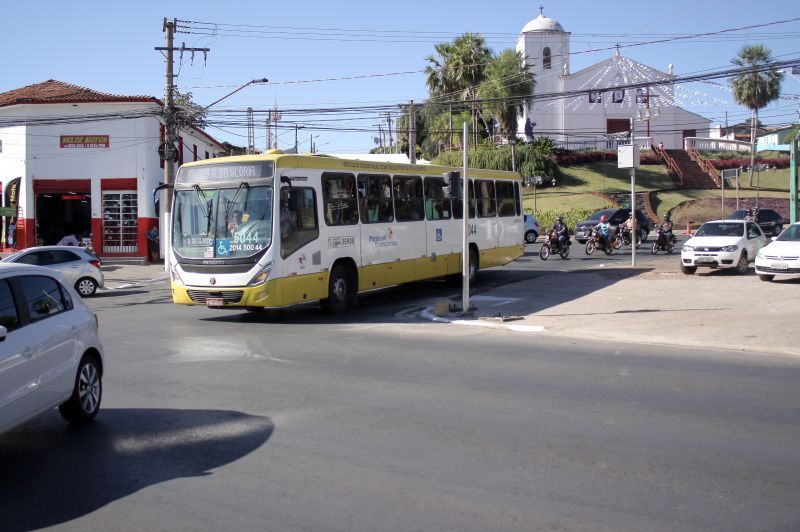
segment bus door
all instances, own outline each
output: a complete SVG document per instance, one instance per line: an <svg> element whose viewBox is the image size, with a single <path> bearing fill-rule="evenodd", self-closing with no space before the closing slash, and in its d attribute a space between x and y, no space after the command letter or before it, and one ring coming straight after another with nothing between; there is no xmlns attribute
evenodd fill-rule
<svg viewBox="0 0 800 532"><path fill-rule="evenodd" d="M278 206L275 225L279 243L282 265L279 273L284 279L281 297L284 304L288 304L325 298L327 293L327 285L323 272L326 266L322 256L322 249L325 243L320 237L320 228L317 205L318 201L317 192L310 184L307 176L294 175L289 177L293 186L282 185L278 192Z"/></svg>
<svg viewBox="0 0 800 532"><path fill-rule="evenodd" d="M323 172L321 177L322 197L322 229L323 264L330 269L335 262L340 259L352 260L358 267L361 263L360 251L361 245L361 234L359 220L359 210L356 177L353 173L339 172Z"/></svg>
<svg viewBox="0 0 800 532"><path fill-rule="evenodd" d="M493 180L483 179L474 179L476 211L477 211L475 240L480 250L493 249L498 246L500 234L500 228L497 218L497 209L495 188L495 184Z"/></svg>
<svg viewBox="0 0 800 532"><path fill-rule="evenodd" d="M453 255L461 245L461 225L452 223L453 215L450 196L444 192L445 181L440 177L424 177L426 232L426 257L417 263L418 276L427 278L440 277L448 274L448 261L458 263L457 258Z"/></svg>

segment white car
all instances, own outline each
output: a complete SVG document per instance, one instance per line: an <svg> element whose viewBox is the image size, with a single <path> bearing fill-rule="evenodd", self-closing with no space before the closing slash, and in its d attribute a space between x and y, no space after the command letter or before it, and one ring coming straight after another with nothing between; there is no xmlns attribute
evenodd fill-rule
<svg viewBox="0 0 800 532"><path fill-rule="evenodd" d="M95 417L100 406L104 365L96 315L82 300L70 285L63 283L59 275L49 269L36 266L0 263L0 434L34 416L58 406L63 418L74 424L86 423Z"/></svg>
<svg viewBox="0 0 800 532"><path fill-rule="evenodd" d="M761 249L756 256L755 269L760 279L764 281L772 281L775 277L784 278L800 277L800 221L791 225L778 236L769 244Z"/></svg>
<svg viewBox="0 0 800 532"><path fill-rule="evenodd" d="M524 237L525 243L530 244L535 243L541 231L537 219L532 215L528 214L524 214Z"/></svg>
<svg viewBox="0 0 800 532"><path fill-rule="evenodd" d="M92 296L98 288L104 286L104 276L100 268L101 264L99 259L91 253L80 247L74 246L39 246L25 249L2 260L2 262L19 263L42 266L56 270L61 274L67 283L74 287L82 297Z"/></svg>
<svg viewBox="0 0 800 532"><path fill-rule="evenodd" d="M684 274L694 274L698 267L717 268L735 268L737 273L743 274L747 272L749 263L755 260L757 253L766 244L767 239L757 224L751 221L739 220L715 220L704 223L689 240L684 243L681 253L681 268Z"/></svg>

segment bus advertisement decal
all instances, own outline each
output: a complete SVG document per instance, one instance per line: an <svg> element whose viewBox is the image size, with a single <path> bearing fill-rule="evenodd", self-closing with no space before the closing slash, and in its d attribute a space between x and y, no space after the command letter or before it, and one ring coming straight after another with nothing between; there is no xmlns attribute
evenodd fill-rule
<svg viewBox="0 0 800 532"><path fill-rule="evenodd" d="M341 236L339 237L329 237L328 241L329 245L329 248L351 247L355 246L356 240L354 236Z"/></svg>

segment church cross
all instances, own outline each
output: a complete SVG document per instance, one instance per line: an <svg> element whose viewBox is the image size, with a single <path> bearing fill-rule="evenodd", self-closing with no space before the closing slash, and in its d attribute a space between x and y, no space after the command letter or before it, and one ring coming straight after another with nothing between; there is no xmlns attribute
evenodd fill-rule
<svg viewBox="0 0 800 532"><path fill-rule="evenodd" d="M540 15L543 16L543 10L544 8L541 4L539 7L540 11Z"/></svg>

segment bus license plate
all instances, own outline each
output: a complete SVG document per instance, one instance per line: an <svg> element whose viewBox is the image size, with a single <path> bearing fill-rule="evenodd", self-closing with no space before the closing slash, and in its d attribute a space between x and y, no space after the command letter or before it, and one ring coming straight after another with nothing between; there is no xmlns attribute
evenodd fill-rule
<svg viewBox="0 0 800 532"><path fill-rule="evenodd" d="M787 270L788 268L788 264L784 262L776 262L771 264L771 268L777 270Z"/></svg>
<svg viewBox="0 0 800 532"><path fill-rule="evenodd" d="M222 307L224 304L224 300L221 298L210 298L206 299L206 305L209 307Z"/></svg>

